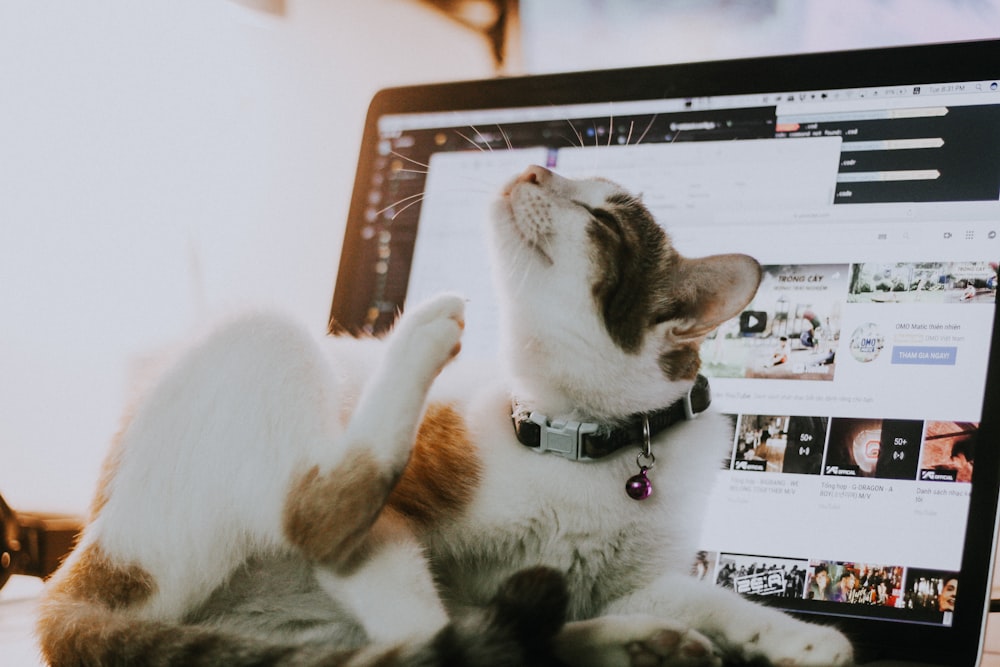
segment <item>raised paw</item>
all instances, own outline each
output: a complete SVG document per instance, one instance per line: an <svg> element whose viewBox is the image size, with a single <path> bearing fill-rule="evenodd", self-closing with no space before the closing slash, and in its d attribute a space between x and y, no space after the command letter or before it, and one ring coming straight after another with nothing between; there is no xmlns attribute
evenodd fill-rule
<svg viewBox="0 0 1000 667"><path fill-rule="evenodd" d="M446 363L458 354L461 348L461 338L464 327L465 300L457 295L445 294L433 298L404 313L391 335L391 344L396 356L394 363L412 365L432 379Z"/></svg>
<svg viewBox="0 0 1000 667"><path fill-rule="evenodd" d="M446 293L435 296L428 300L418 304L403 315L400 321L400 326L418 326L442 319L450 319L462 326L464 322L465 299L458 295Z"/></svg>
<svg viewBox="0 0 1000 667"><path fill-rule="evenodd" d="M722 663L710 641L697 631L663 619L641 615L608 616L568 624L556 639L557 652L561 659L574 667L719 667Z"/></svg>

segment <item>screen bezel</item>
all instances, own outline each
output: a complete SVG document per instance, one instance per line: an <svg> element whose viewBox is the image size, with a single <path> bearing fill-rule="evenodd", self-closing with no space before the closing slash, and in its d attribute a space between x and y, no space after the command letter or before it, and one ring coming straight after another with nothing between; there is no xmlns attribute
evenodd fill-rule
<svg viewBox="0 0 1000 667"><path fill-rule="evenodd" d="M377 93L369 106L330 314L330 331L350 331L365 307L364 295L351 288L351 276L360 276L366 261L357 231L364 222L365 200L379 138L378 123L383 116L395 114L598 102L688 98L788 91L917 84L1000 78L1000 40L989 40L756 58L432 84L385 89ZM893 657L954 665L975 665L981 650L981 632L985 622L996 522L997 491L1000 484L1000 457L996 445L1000 440L1000 331L995 311L992 340L962 565L962 591L951 628L840 617L831 620L857 640L861 660Z"/></svg>

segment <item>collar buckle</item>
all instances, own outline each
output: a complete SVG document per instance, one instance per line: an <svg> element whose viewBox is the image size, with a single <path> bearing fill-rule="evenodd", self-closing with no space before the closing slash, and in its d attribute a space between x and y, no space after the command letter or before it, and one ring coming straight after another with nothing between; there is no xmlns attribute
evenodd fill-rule
<svg viewBox="0 0 1000 667"><path fill-rule="evenodd" d="M691 420L695 418L705 411L711 403L711 391L709 383L705 376L699 374L692 386L682 398L682 402L686 419Z"/></svg>
<svg viewBox="0 0 1000 667"><path fill-rule="evenodd" d="M704 376L698 375L691 389L671 405L658 411L631 416L627 422L613 427L596 423L557 419L550 421L546 415L536 411L531 411L519 405L516 399L512 400L511 417L517 440L538 453L550 452L575 461L596 461L629 445L654 437L678 421L694 419L708 408L711 402L709 382Z"/></svg>
<svg viewBox="0 0 1000 667"><path fill-rule="evenodd" d="M597 433L600 427L595 423L560 420L556 420L550 423L545 415L532 411L528 417L528 421L539 426L539 443L536 451L540 453L551 452L572 460L590 461L594 460L582 454L582 445L583 437Z"/></svg>

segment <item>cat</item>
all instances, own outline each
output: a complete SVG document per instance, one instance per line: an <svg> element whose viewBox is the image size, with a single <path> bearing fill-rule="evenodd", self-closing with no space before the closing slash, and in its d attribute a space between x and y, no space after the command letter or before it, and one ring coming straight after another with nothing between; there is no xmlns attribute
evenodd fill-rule
<svg viewBox="0 0 1000 667"><path fill-rule="evenodd" d="M183 354L132 410L107 459L88 525L79 544L46 588L37 628L44 657L53 665L144 664L555 665L719 665L725 661L828 667L852 663L851 643L834 629L802 622L691 577L701 508L732 437L732 423L711 411L664 426L657 418L666 406L680 406L699 381L699 343L719 324L737 315L753 296L761 278L758 262L742 254L685 259L639 199L604 178L573 180L533 165L504 185L490 213L491 253L504 325L502 362L484 367L452 360L460 352L465 302L446 294L406 311L384 340L328 337L318 343L278 315L250 314L221 326ZM559 454L563 430L587 424L587 462ZM620 432L627 447L607 453Z"/></svg>

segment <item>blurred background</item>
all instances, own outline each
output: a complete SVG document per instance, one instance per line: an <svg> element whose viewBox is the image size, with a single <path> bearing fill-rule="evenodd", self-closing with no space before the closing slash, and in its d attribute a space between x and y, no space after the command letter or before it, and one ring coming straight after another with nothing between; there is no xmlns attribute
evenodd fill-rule
<svg viewBox="0 0 1000 667"><path fill-rule="evenodd" d="M34 0L0 0L0 491L14 509L83 512L89 501L103 455L127 398L128 378L139 360L218 312L253 304L278 305L320 333L325 329L364 116L370 96L381 87L407 83L887 45L1000 37L1000 0L320 0Z"/></svg>

